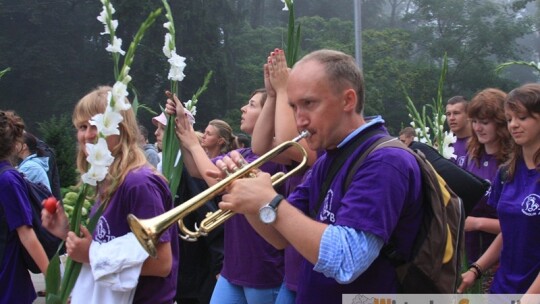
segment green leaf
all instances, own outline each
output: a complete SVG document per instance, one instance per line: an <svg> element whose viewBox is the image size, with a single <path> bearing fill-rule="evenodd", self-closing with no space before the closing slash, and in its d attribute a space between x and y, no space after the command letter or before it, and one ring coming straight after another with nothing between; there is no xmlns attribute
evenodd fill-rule
<svg viewBox="0 0 540 304"><path fill-rule="evenodd" d="M3 69L5 70L0 71L0 78L2 78L7 72L11 71L11 68L7 67L9 68Z"/></svg>
<svg viewBox="0 0 540 304"><path fill-rule="evenodd" d="M288 33L286 49L285 54L286 54L287 66L292 67L296 62L298 57L300 41L300 24L295 31L295 22L294 3L290 0L285 0L285 3L289 11L288 22Z"/></svg>
<svg viewBox="0 0 540 304"><path fill-rule="evenodd" d="M46 285L47 303L49 303L49 296L57 296L60 288L61 275L60 266L60 260L57 252L52 258L49 263L47 270L46 281L45 280ZM63 241L61 245L64 245Z"/></svg>
<svg viewBox="0 0 540 304"><path fill-rule="evenodd" d="M159 8L154 11L150 13L146 20L142 23L132 41L129 47L124 60L124 64L121 70L120 74L116 80L123 80L118 78L119 77L123 77L127 68L130 67L133 61L136 48L140 43L145 33L148 29L155 21L157 17L161 14L161 8Z"/></svg>
<svg viewBox="0 0 540 304"><path fill-rule="evenodd" d="M169 186L173 199L176 195L177 189L180 182L181 175L182 171L182 167L183 161L179 158L178 160L179 147L179 143L175 133L175 124L174 117L168 115L167 121L167 125L165 129L165 133L163 137L162 165L162 169L164 176L169 180Z"/></svg>

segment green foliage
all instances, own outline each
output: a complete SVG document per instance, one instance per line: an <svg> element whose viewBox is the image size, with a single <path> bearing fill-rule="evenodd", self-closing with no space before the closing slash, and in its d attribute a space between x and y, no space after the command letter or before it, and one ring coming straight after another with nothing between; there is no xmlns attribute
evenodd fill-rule
<svg viewBox="0 0 540 304"><path fill-rule="evenodd" d="M515 13L503 3L492 1L460 0L414 0L416 9L407 14L405 19L411 27L418 56L440 60L441 54L448 53L449 71L448 76L449 92L454 95L471 95L481 89L488 87L498 87L505 89L517 85L501 78L493 71L496 61L507 60L516 57L518 50L516 39L531 31L531 19L522 16L518 18Z"/></svg>
<svg viewBox="0 0 540 304"><path fill-rule="evenodd" d="M53 116L46 120L38 123L40 133L43 141L47 143L55 152L57 165L59 172L61 185L64 187L76 184L77 182L77 173L75 165L76 152L76 140L72 123L70 118L65 114L58 117Z"/></svg>
<svg viewBox="0 0 540 304"><path fill-rule="evenodd" d="M9 68L3 69L5 70L0 71L0 79L8 72L12 69L8 67Z"/></svg>
<svg viewBox="0 0 540 304"><path fill-rule="evenodd" d="M521 61L510 61L512 62L508 62L498 65L495 71L498 72L500 72L505 68L509 66L516 65L521 65L533 68L537 73L540 73L540 62L537 63L533 61L529 62Z"/></svg>
<svg viewBox="0 0 540 304"><path fill-rule="evenodd" d="M437 91L437 97L433 99L433 103L422 106L422 111L419 112L410 97L406 93L407 104L407 108L409 115L413 122L416 129L417 135L420 141L436 148L441 155L445 156L444 150L448 146L444 144L445 134L443 133L444 127L444 123L446 118L445 113L445 109L442 98L443 94L443 88L448 68L448 61L445 53L442 66Z"/></svg>
<svg viewBox="0 0 540 304"><path fill-rule="evenodd" d="M491 1L457 0L427 0L397 1L360 0L362 7L363 49L367 96L366 114L382 113L391 129L397 129L404 121L408 121L401 86L405 87L417 107L430 102L437 80L443 52L448 52L449 66L445 90L448 96L459 95L469 96L485 87L498 87L506 91L518 85L512 68L499 76L493 71L498 64L517 58L530 62L538 44L531 44L532 51L521 47L515 40L534 30L525 10L521 10L529 0L505 2L508 6ZM99 34L104 28L95 18L101 7L100 1L57 1L44 4L38 0L0 1L0 28L7 29L0 34L0 66L13 69L0 80L0 105L23 114L30 128L43 117L70 113L77 99L97 85L113 83L110 54L103 51L108 40ZM214 74L198 108L196 127L202 128L210 119L238 116L239 109L246 101L251 91L263 85L262 67L269 52L277 47L284 48L287 44L288 13L282 11L282 1L238 0L201 1L176 0L170 3L176 22L176 42L186 60L186 78L180 85L180 98L186 101L200 85L208 71L213 70ZM319 48L332 48L354 55L353 1L311 0L294 2L296 22L302 24L299 56ZM152 26L138 46L137 57L130 72L133 77L132 84L138 88L137 100L157 112L165 99L163 92L170 86L167 78L168 64L162 53L164 31L161 26ZM130 41L146 14L162 5L161 1L113 0L120 25L116 33L126 41ZM150 115L145 111L137 116L143 124L150 125ZM509 6L516 2L519 15ZM29 85L34 96L28 95ZM38 107L37 102L48 107ZM540 19L536 15L536 27Z"/></svg>

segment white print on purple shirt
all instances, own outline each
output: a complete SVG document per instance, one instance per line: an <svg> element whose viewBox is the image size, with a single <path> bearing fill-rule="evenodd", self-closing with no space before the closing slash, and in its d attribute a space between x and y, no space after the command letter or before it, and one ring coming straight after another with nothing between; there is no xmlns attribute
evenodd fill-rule
<svg viewBox="0 0 540 304"><path fill-rule="evenodd" d="M95 234L95 241L99 242L100 243L106 243L116 238L114 237L116 236L111 235L111 230L106 218L103 216L101 216L96 227Z"/></svg>
<svg viewBox="0 0 540 304"><path fill-rule="evenodd" d="M540 202L540 196L536 194L529 194L524 200L521 205L522 207L522 211L525 215L530 216L540 215L539 208L540 210L539 200Z"/></svg>
<svg viewBox="0 0 540 304"><path fill-rule="evenodd" d="M327 193L327 194L324 200L323 210L320 214L320 221L323 222L327 220L328 219L330 223L335 223L335 216L333 212L331 212L333 195L333 191L330 189Z"/></svg>
<svg viewBox="0 0 540 304"><path fill-rule="evenodd" d="M484 196L488 198L488 200L491 193L492 187L491 183L489 179L486 179L487 182L491 184L490 185Z"/></svg>
<svg viewBox="0 0 540 304"><path fill-rule="evenodd" d="M463 166L465 162L465 158L467 157L463 156L461 156L457 158L457 162L458 166L463 167Z"/></svg>

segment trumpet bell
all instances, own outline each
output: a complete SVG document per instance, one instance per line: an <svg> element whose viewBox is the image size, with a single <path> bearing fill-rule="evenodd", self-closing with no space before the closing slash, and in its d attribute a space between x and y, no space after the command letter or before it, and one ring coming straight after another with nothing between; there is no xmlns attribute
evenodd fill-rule
<svg viewBox="0 0 540 304"><path fill-rule="evenodd" d="M130 213L127 218L130 228L136 237L143 247L149 254L151 256L155 258L157 257L157 250L156 245L158 241L159 236L153 228L156 225L150 225L143 220L139 220L137 217Z"/></svg>

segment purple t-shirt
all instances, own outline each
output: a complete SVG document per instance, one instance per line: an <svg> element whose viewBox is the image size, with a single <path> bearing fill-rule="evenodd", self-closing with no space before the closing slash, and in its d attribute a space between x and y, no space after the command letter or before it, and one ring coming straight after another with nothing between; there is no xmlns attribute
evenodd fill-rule
<svg viewBox="0 0 540 304"><path fill-rule="evenodd" d="M223 266L221 274L231 283L245 287L256 288L273 288L278 287L283 283L284 269L284 261L283 250L278 250L261 237L252 227L247 220L244 215L236 214L226 221L224 225L224 255ZM274 174L279 171L284 172L285 166L270 162L265 163L259 169L270 174ZM258 158L248 147L236 150L245 157L243 158L249 163ZM219 156L211 160L215 162L224 156Z"/></svg>
<svg viewBox="0 0 540 304"><path fill-rule="evenodd" d="M464 167L467 153L467 145L470 137L465 137L463 138L457 138L456 142L452 145L454 149L454 154L456 155L456 159L454 161L457 165L463 168Z"/></svg>
<svg viewBox="0 0 540 304"><path fill-rule="evenodd" d="M30 275L21 257L23 247L17 235L16 229L24 225L32 226L32 212L27 194L26 186L23 179L17 171L13 169L0 174L0 219L1 233L6 235L7 239L4 250L2 261L0 261L0 303L32 303L37 297L35 291ZM0 163L0 168L11 166L6 160ZM7 231L3 230L7 227Z"/></svg>
<svg viewBox="0 0 540 304"><path fill-rule="evenodd" d="M173 207L170 190L165 180L151 171L148 167L146 167L130 172L114 194L99 220L92 237L96 242L104 243L131 232L127 220L128 214L133 214L140 219L151 218L162 214ZM178 248L177 225L173 225L161 235L160 242L170 242L173 260L171 272L166 278L151 276L140 276L134 298L134 303L173 303L176 292L179 256ZM92 214L96 209L98 204L95 204Z"/></svg>
<svg viewBox="0 0 540 304"><path fill-rule="evenodd" d="M490 292L497 294L521 294L526 292L540 272L540 243L537 238L540 230L540 174L536 169L529 170L522 159L517 162L516 171L512 180L502 183L498 174L493 182L488 203L492 206L497 208L502 234L504 240L499 262L499 267L495 275Z"/></svg>
<svg viewBox="0 0 540 304"><path fill-rule="evenodd" d="M496 236L495 234L479 231L471 231L465 233L465 244L466 254L469 264L475 262L484 253L494 240ZM483 154L478 162L467 157L464 164L464 169L490 182L495 178L498 167L496 156L485 154ZM489 189L484 196L477 203L471 211L470 216L488 218L498 218L496 209L486 203L489 196Z"/></svg>
<svg viewBox="0 0 540 304"><path fill-rule="evenodd" d="M418 231L422 213L421 200L421 173L415 158L407 151L397 148L383 148L370 153L356 172L348 189L342 189L349 167L368 146L383 135L375 135L364 142L348 159L337 174L329 189L318 213L317 220L328 224L345 226L376 235L386 243L390 241L396 246L397 251L406 257L410 257L414 239ZM396 293L398 286L395 269L385 257L379 256L362 275L349 284L338 284L335 279L326 277L321 273L313 271L314 265L304 259L298 288L297 303L341 303L341 295L345 293ZM337 156L338 150L330 150L317 160L305 182L298 186L287 200L306 214L310 214L310 210L314 210L324 180L327 176L332 160ZM385 130L381 123L359 133L375 128Z"/></svg>

